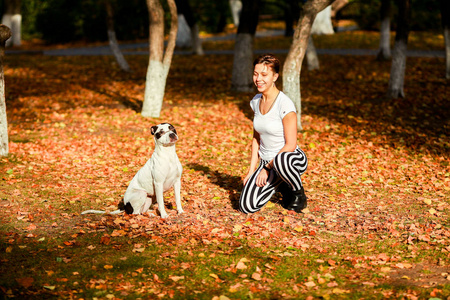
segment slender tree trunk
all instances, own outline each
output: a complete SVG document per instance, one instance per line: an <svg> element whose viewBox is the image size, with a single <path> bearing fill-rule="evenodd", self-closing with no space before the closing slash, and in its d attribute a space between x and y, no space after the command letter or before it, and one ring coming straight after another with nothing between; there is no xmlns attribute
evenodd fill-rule
<svg viewBox="0 0 450 300"><path fill-rule="evenodd" d="M312 35L309 36L308 45L306 51L306 55L308 70L318 70L320 67L319 61L317 53L313 40Z"/></svg>
<svg viewBox="0 0 450 300"><path fill-rule="evenodd" d="M8 135L8 130L6 109L5 92L4 76L3 65L3 60L5 49L6 42L12 35L11 31L8 27L4 25L0 25L0 156L7 156L9 152Z"/></svg>
<svg viewBox="0 0 450 300"><path fill-rule="evenodd" d="M252 79L253 73L253 41L258 21L260 0L244 0L243 3L235 46L234 51L231 90L239 92L249 92L253 91L253 83Z"/></svg>
<svg viewBox="0 0 450 300"><path fill-rule="evenodd" d="M331 18L335 18L339 10L340 10L348 4L349 0L337 0L333 2L332 7Z"/></svg>
<svg viewBox="0 0 450 300"><path fill-rule="evenodd" d="M106 0L104 1L107 14L107 31L109 43L110 47L117 62L122 70L126 72L132 72L120 49L116 37L116 35L114 27L114 17L113 8L111 2L111 0Z"/></svg>
<svg viewBox="0 0 450 300"><path fill-rule="evenodd" d="M167 0L171 17L171 25L166 50L164 53L164 10L159 0L147 0L150 24L149 29L149 65L147 70L145 91L143 107L141 114L145 117L153 117L157 118L160 116L163 100L167 77L170 67L175 47L177 31L177 9L174 0Z"/></svg>
<svg viewBox="0 0 450 300"><path fill-rule="evenodd" d="M237 28L239 25L239 21L242 8L242 1L240 0L229 0L229 3L233 21L234 24Z"/></svg>
<svg viewBox="0 0 450 300"><path fill-rule="evenodd" d="M291 37L293 35L294 31L294 25L295 21L299 19L300 8L299 1L295 0L286 0L285 2L284 11L285 27L285 31L284 35L287 37Z"/></svg>
<svg viewBox="0 0 450 300"><path fill-rule="evenodd" d="M9 27L12 33L12 38L7 41L6 46L21 46L21 27L22 23L21 6L21 0L4 0L4 13L2 19L2 24L3 24Z"/></svg>
<svg viewBox="0 0 450 300"><path fill-rule="evenodd" d="M381 3L380 13L381 21L380 32L380 36L379 51L377 55L377 60L388 60L391 58L390 39L390 26L391 4L391 0L382 0Z"/></svg>
<svg viewBox="0 0 450 300"><path fill-rule="evenodd" d="M204 54L201 41L199 37L199 31L198 26L196 20L192 11L188 0L175 0L179 16L179 25L177 37L177 46L186 47L191 47L194 54L200 55ZM182 28L186 29L182 33ZM182 24L187 27L181 27Z"/></svg>
<svg viewBox="0 0 450 300"><path fill-rule="evenodd" d="M387 95L390 98L405 97L404 90L404 80L406 65L406 55L409 31L409 22L411 9L410 4L410 0L399 0L399 10L397 24L397 29L393 53L389 84Z"/></svg>
<svg viewBox="0 0 450 300"><path fill-rule="evenodd" d="M311 28L317 13L324 9L334 1L332 0L308 0L303 5L302 10L289 52L283 67L283 90L295 104L297 111L297 124L298 130L302 130L301 121L301 105L300 78L301 68L308 44Z"/></svg>
<svg viewBox="0 0 450 300"><path fill-rule="evenodd" d="M176 46L180 48L192 48L191 32L190 28L186 20L185 16L181 13L180 14L179 6L177 6L178 12L178 29L177 33Z"/></svg>
<svg viewBox="0 0 450 300"><path fill-rule="evenodd" d="M197 55L204 55L204 50L203 52L202 44L201 40L199 36L199 29L197 23L195 23L191 28L191 34L193 53Z"/></svg>
<svg viewBox="0 0 450 300"><path fill-rule="evenodd" d="M446 67L446 79L450 79L450 4L449 0L441 0L441 15L443 28L445 43Z"/></svg>
<svg viewBox="0 0 450 300"><path fill-rule="evenodd" d="M331 18L332 6L330 5L318 13L315 18L311 29L311 34L323 35L330 34L334 34L334 30L332 25Z"/></svg>

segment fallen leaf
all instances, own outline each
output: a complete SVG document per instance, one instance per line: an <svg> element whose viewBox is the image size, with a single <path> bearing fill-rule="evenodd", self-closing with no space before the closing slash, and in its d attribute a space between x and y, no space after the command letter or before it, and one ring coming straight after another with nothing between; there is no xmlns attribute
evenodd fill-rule
<svg viewBox="0 0 450 300"><path fill-rule="evenodd" d="M256 272L252 274L251 278L257 281L260 281L261 279L261 274Z"/></svg>
<svg viewBox="0 0 450 300"><path fill-rule="evenodd" d="M298 226L293 229L298 232L302 232L303 230L303 226Z"/></svg>
<svg viewBox="0 0 450 300"><path fill-rule="evenodd" d="M336 261L335 261L331 259L330 259L327 261L330 266L335 266L336 265Z"/></svg>
<svg viewBox="0 0 450 300"><path fill-rule="evenodd" d="M185 279L185 276L169 276L169 279L173 280L174 282L178 282L177 281Z"/></svg>
<svg viewBox="0 0 450 300"><path fill-rule="evenodd" d="M238 269L242 270L247 268L247 266L243 263L245 262L239 261L237 265L236 264L236 269Z"/></svg>
<svg viewBox="0 0 450 300"><path fill-rule="evenodd" d="M241 287L243 286L239 283L236 284L232 286L231 285L228 291L232 293L234 293L238 291L240 287Z"/></svg>
<svg viewBox="0 0 450 300"><path fill-rule="evenodd" d="M424 199L423 202L428 205L431 205L432 201L429 199Z"/></svg>
<svg viewBox="0 0 450 300"><path fill-rule="evenodd" d="M338 288L334 288L332 292L332 293L337 294L349 293L351 291L347 290L346 290Z"/></svg>
<svg viewBox="0 0 450 300"><path fill-rule="evenodd" d="M30 277L26 277L22 278L16 278L16 280L19 284L25 288L27 288L31 287L34 281L34 279Z"/></svg>

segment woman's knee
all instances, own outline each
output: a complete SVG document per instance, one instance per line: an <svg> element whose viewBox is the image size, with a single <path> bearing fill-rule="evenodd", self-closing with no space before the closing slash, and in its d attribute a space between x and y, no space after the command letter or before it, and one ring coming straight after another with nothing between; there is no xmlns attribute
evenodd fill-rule
<svg viewBox="0 0 450 300"><path fill-rule="evenodd" d="M245 214L254 213L260 210L260 208L255 208L250 205L249 205L243 201L240 201L239 206L239 210Z"/></svg>
<svg viewBox="0 0 450 300"><path fill-rule="evenodd" d="M286 157L288 153L287 152L284 152L277 154L274 159L273 162L275 170L278 170L282 168L284 164L285 163L282 163L286 161Z"/></svg>

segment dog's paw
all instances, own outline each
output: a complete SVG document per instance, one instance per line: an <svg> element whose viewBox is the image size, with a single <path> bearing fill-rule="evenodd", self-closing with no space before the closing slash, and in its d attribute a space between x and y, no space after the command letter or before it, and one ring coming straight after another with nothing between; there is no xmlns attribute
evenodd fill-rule
<svg viewBox="0 0 450 300"><path fill-rule="evenodd" d="M168 215L166 212L165 214L161 214L161 218L165 219L169 216Z"/></svg>
<svg viewBox="0 0 450 300"><path fill-rule="evenodd" d="M181 214L185 212L183 211L185 210L181 209L176 210L178 211L178 214Z"/></svg>

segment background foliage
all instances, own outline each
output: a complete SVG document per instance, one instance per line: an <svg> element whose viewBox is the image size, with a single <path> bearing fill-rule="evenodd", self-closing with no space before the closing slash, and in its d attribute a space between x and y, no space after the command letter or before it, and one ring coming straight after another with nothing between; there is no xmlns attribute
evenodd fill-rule
<svg viewBox="0 0 450 300"><path fill-rule="evenodd" d="M44 1L36 0L22 1L23 29L22 38L28 40L34 38L42 39L48 43L63 43L80 40L91 41L103 41L107 39L106 32L106 17L102 1L90 0L48 0ZM115 12L115 27L118 40L131 40L148 38L148 14L145 0L113 1ZM194 14L201 30L208 33L218 33L224 31L227 24L231 24L232 20L228 0L209 1L197 0L191 0L190 3ZM355 19L361 29L379 30L379 14L380 0L368 0L366 1L352 1L339 13L338 18L345 19L350 18ZM439 0L424 1L412 0L413 6L411 29L416 30L440 30ZM261 15L265 18L269 17L273 19L283 20L285 7L288 0L278 1L266 0L261 3ZM393 11L394 19L391 21L395 29L395 5L393 1ZM0 1L1 11L3 11L3 1Z"/></svg>
<svg viewBox="0 0 450 300"><path fill-rule="evenodd" d="M441 26L441 21L439 4L439 0L422 1L418 0L412 0L412 7L410 28L417 31L428 30L440 30ZM368 0L366 1L353 1L340 13L345 17L355 19L361 29L370 30L379 30L380 20L380 14L379 12L381 4L381 0ZM396 21L397 8L395 5L395 1L392 1L392 16L391 23L394 30L396 26Z"/></svg>

